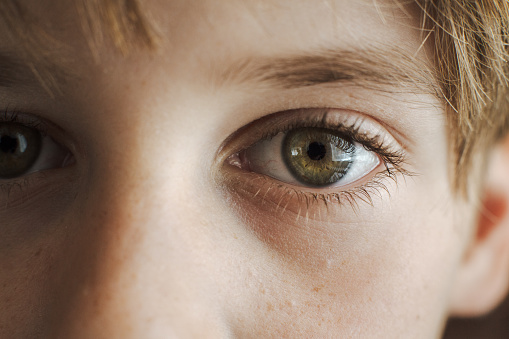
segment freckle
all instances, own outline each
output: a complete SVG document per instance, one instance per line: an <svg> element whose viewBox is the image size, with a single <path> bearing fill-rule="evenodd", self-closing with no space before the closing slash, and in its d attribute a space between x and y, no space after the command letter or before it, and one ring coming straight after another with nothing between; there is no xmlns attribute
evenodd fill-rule
<svg viewBox="0 0 509 339"><path fill-rule="evenodd" d="M274 306L269 302L267 304L267 311L272 311L274 310Z"/></svg>
<svg viewBox="0 0 509 339"><path fill-rule="evenodd" d="M319 285L321 286L317 286L312 289L313 292L318 292L325 287L323 286L325 285Z"/></svg>
<svg viewBox="0 0 509 339"><path fill-rule="evenodd" d="M260 291L261 294L265 294L265 289L261 288Z"/></svg>

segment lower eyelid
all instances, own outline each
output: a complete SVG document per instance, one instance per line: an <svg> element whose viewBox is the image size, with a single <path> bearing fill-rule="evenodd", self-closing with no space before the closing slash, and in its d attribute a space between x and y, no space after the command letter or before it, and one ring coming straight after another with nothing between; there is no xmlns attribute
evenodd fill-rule
<svg viewBox="0 0 509 339"><path fill-rule="evenodd" d="M251 214L249 209L253 209L257 211L263 211L264 214L273 214L289 217L294 221L303 212L304 206L299 206L301 203L298 198L298 191L283 184L279 184L270 178L253 172L246 172L234 167L230 167L226 171L226 178L223 182L222 186L229 195L241 200L241 204L235 206L243 206L243 209L248 209L248 214Z"/></svg>
<svg viewBox="0 0 509 339"><path fill-rule="evenodd" d="M0 180L0 213L5 212L11 213L15 208L19 207L26 210L28 204L34 199L43 194L47 197L48 190L52 191L56 191L56 187L60 187L56 183L68 182L61 179L57 180L57 178L44 171L40 172L34 172L20 178L8 180Z"/></svg>
<svg viewBox="0 0 509 339"><path fill-rule="evenodd" d="M220 184L228 191L235 195L239 194L246 199L252 202L257 201L261 205L274 207L276 211L281 212L285 210L291 212L296 216L301 214L316 207L315 205L325 206L342 206L346 203L356 203L355 199L358 195L362 195L363 199L372 200L365 195L375 193L380 196L379 188L384 191L388 190L389 184L388 179L393 179L394 173L390 174L387 171L384 164L380 162L377 167L372 170L370 175L362 178L343 187L326 187L318 188L304 187L282 182L262 174L244 170L238 167L226 163L222 171L223 173Z"/></svg>

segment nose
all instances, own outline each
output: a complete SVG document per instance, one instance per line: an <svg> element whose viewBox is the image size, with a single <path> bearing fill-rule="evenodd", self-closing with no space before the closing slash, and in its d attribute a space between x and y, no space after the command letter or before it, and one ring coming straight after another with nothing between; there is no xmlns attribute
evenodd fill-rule
<svg viewBox="0 0 509 339"><path fill-rule="evenodd" d="M57 292L55 337L74 338L224 338L229 336L221 306L224 299L224 268L221 263L226 261L221 251L221 238L211 220L215 208L207 190L200 190L196 174L188 165L194 161L188 157L188 164L174 160L183 157L179 149L164 148L164 154L156 148L149 152L143 151L148 145L141 145L137 137L137 146L125 140L119 142L126 151L108 153L108 158L99 156L97 161L91 163L86 193L79 196L76 205L78 218L72 223L60 282L61 290ZM162 161L160 155L166 154Z"/></svg>

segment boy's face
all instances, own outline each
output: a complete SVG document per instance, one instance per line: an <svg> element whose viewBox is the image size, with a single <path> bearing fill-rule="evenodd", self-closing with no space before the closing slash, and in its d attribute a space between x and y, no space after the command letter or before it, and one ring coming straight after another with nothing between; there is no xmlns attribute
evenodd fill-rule
<svg viewBox="0 0 509 339"><path fill-rule="evenodd" d="M418 11L382 1L143 1L143 11L159 37L157 50L135 49L125 57L105 43L91 50L74 3L66 1L22 1L61 48L51 48L51 60L73 74L55 77L61 91L53 90L53 98L33 79L0 87L1 110L20 112L17 119L33 127L35 116L50 121L45 141L50 145L45 157L62 157L70 150L74 157L67 166L46 165L15 178L1 179L0 210L0 336L85 338L238 337L425 338L438 337L448 313L450 292L473 225L473 212L450 192L450 167L444 105L432 92L421 70L434 65L419 28ZM21 44L11 40L0 42L0 53L20 60ZM328 152L339 153L343 160L326 163ZM300 160L292 143L304 145ZM294 163L305 163L300 169L287 170Z"/></svg>

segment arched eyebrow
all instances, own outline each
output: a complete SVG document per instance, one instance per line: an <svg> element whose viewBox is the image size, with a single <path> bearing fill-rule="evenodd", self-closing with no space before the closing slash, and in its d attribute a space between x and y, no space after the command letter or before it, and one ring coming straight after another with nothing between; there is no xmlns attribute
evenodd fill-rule
<svg viewBox="0 0 509 339"><path fill-rule="evenodd" d="M279 87L287 89L326 84L341 84L366 87L381 90L398 89L421 93L432 94L441 98L437 79L427 63L396 48L388 49L377 49L373 48L364 50L330 49L278 57L249 58L232 63L217 75L220 85L251 82L258 82L273 87Z"/></svg>
<svg viewBox="0 0 509 339"><path fill-rule="evenodd" d="M328 84L340 84L374 89L384 91L407 91L423 94L431 94L443 100L436 76L425 61L415 58L398 49L383 50L377 49L359 50L331 49L277 57L250 57L211 68L216 70L223 69L219 72L213 72L214 82L216 86L237 85L248 83L258 83L274 88L282 88L287 89ZM52 62L43 65L0 51L0 87L43 85L51 93L50 87L57 85L59 81L73 76L69 71L69 67ZM44 70L44 75L39 74L39 70ZM47 81L50 75L51 85Z"/></svg>

